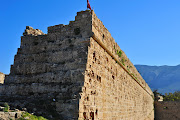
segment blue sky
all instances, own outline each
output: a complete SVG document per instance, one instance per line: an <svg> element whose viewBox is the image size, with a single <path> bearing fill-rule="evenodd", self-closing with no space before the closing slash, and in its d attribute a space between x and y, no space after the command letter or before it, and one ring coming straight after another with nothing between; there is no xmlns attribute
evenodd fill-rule
<svg viewBox="0 0 180 120"><path fill-rule="evenodd" d="M97 15L103 22L121 48L126 54L134 64L157 65L176 65L180 64L180 56L178 52L180 52L180 0L110 0L89 0L92 7ZM31 26L34 28L42 30L45 33L47 33L47 27L59 24L68 24L70 21L75 19L76 12L83 10L86 10L86 0L0 0L0 68L0 72L8 74L10 70L10 65L13 64L14 56L17 52L17 50L20 46L20 38L25 29L26 26Z"/></svg>

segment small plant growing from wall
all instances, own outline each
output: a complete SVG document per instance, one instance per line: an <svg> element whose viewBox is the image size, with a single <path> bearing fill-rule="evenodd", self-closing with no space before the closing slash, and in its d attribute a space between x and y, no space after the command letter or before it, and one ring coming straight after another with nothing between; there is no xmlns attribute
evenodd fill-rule
<svg viewBox="0 0 180 120"><path fill-rule="evenodd" d="M125 61L123 57L121 60L121 61L123 65Z"/></svg>
<svg viewBox="0 0 180 120"><path fill-rule="evenodd" d="M121 62L125 67L125 62L124 64L125 60L123 57L121 60Z"/></svg>
<svg viewBox="0 0 180 120"><path fill-rule="evenodd" d="M5 112L9 112L10 107L9 107L8 103L4 103L4 106L3 111Z"/></svg>
<svg viewBox="0 0 180 120"><path fill-rule="evenodd" d="M117 54L120 58L122 54L122 53L121 49L119 52L117 49Z"/></svg>

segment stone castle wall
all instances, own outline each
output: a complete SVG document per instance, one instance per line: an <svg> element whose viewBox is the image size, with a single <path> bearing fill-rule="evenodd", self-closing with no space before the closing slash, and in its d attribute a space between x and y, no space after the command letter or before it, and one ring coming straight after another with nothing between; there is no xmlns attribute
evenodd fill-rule
<svg viewBox="0 0 180 120"><path fill-rule="evenodd" d="M110 119L118 119L153 120L153 95L151 90L130 61L111 36L108 31L97 17L93 11L83 11L78 13L74 21L70 21L69 25L58 25L49 27L47 35L43 33L40 30L27 27L21 39L21 45L15 58L14 63L11 67L11 72L6 78L3 87L4 89L0 91L0 96L1 102L7 102L17 107L26 107L31 112L33 112L38 115L43 115L51 119L62 119L66 120L73 119L99 119L103 120Z"/></svg>
<svg viewBox="0 0 180 120"><path fill-rule="evenodd" d="M178 101L167 101L157 102L156 100L155 105L155 120L180 120L180 102Z"/></svg>
<svg viewBox="0 0 180 120"><path fill-rule="evenodd" d="M96 119L105 120L120 119L149 120L153 120L154 116L152 92L140 75L134 66L129 60L124 53L119 57L116 52L121 50L102 23L96 16L93 12L92 15L92 30L94 34L90 41L90 45L88 48L88 59L86 67L85 77L83 90L81 96L79 112L79 119ZM122 66L122 59L126 59L124 62ZM134 73L135 77L131 74ZM132 66L129 69L128 66Z"/></svg>

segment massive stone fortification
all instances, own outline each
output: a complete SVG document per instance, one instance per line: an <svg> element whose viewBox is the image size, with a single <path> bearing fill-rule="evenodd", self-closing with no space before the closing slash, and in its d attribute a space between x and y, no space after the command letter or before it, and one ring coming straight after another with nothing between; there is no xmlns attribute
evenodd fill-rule
<svg viewBox="0 0 180 120"><path fill-rule="evenodd" d="M1 102L7 102L12 105L18 107L26 107L29 111L40 115L41 114L49 118L61 120L69 120L73 119L86 120L108 120L115 119L122 120L120 119L135 120L153 120L154 116L153 105L153 93L136 69L114 40L111 35L100 20L97 17L93 11L83 11L76 14L75 21L70 21L69 25L61 25L63 24L48 27L48 34L43 34L41 30L36 30L31 27L27 27L21 39L21 45L16 56L15 55L14 65L12 65L10 74L6 77L4 86L0 96Z"/></svg>

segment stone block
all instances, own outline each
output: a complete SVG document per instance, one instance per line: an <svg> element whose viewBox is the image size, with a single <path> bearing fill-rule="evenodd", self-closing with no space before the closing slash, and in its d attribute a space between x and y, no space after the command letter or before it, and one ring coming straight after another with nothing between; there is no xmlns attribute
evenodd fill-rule
<svg viewBox="0 0 180 120"><path fill-rule="evenodd" d="M0 72L0 84L3 84L4 82L5 76L6 75Z"/></svg>

